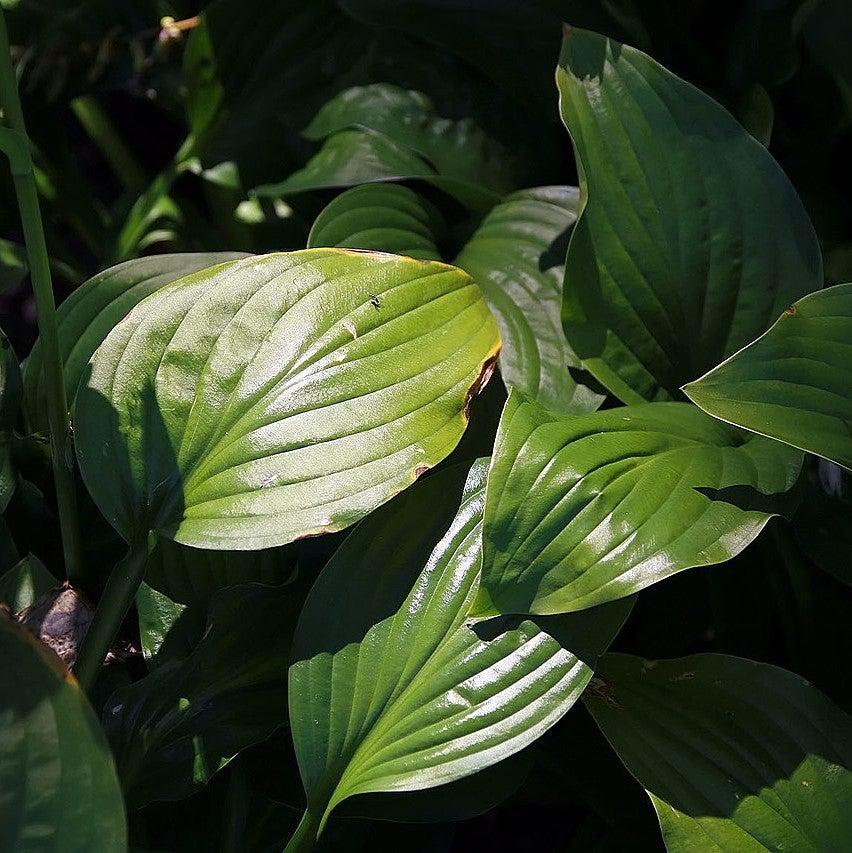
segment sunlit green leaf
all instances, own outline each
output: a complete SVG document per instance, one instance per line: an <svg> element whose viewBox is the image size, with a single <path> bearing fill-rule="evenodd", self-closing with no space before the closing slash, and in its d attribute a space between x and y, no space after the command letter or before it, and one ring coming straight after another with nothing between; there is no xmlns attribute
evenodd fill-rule
<svg viewBox="0 0 852 853"><path fill-rule="evenodd" d="M409 484L452 451L466 427L469 400L487 379L500 344L496 326L476 286L464 272L442 264L342 249L316 249L246 259L188 276L142 301L110 334L91 362L91 375L79 392L75 412L76 448L84 481L103 514L128 540L154 529L181 543L203 548L251 550L277 546L300 537L345 528Z"/></svg>
<svg viewBox="0 0 852 853"><path fill-rule="evenodd" d="M0 817L0 849L20 853L120 853L127 849L125 814L113 759L95 716L81 690L59 659L28 632L0 614Z"/></svg>
<svg viewBox="0 0 852 853"><path fill-rule="evenodd" d="M462 488L457 468L433 476L366 520L352 533L317 580L304 607L294 640L289 691L291 729L308 802L307 820L320 827L336 804L355 794L422 789L450 782L507 757L535 739L566 712L588 682L597 655L607 646L629 609L621 605L573 617L541 621L510 618L472 624L466 617L478 585L486 460L479 460L470 471L455 520L450 519Z"/></svg>
<svg viewBox="0 0 852 853"><path fill-rule="evenodd" d="M646 661L632 656L612 654L601 659L601 681L596 680L584 696L585 703L630 772L646 788L657 811L668 851L679 853L708 850L736 853L743 851L844 851L852 837L852 720L803 679L776 667L724 655L698 655L670 661Z"/></svg>
<svg viewBox="0 0 852 853"><path fill-rule="evenodd" d="M683 387L687 395L706 412L729 423L779 440L826 458L852 470L852 284L843 284L810 294L789 307L766 333L699 379Z"/></svg>
<svg viewBox="0 0 852 853"><path fill-rule="evenodd" d="M789 303L822 285L822 261L814 230L792 186L770 154L715 101L635 49L582 30L567 31L557 72L562 118L571 135L580 168L584 207L573 233L567 259L563 321L568 340L589 371L625 402L669 398L686 381L704 372L763 332Z"/></svg>
<svg viewBox="0 0 852 853"><path fill-rule="evenodd" d="M766 503L761 497L791 488L801 468L801 454L774 441L743 435L682 402L641 404L576 416L558 416L512 391L504 409L489 477L483 538L483 588L475 612L555 613L579 610L633 593L684 569L721 562L737 554L760 533L772 512L748 508Z"/></svg>
<svg viewBox="0 0 852 853"><path fill-rule="evenodd" d="M0 576L0 602L7 604L13 613L17 613L32 605L35 601L54 587L59 585L58 581L37 557L31 553L22 559Z"/></svg>

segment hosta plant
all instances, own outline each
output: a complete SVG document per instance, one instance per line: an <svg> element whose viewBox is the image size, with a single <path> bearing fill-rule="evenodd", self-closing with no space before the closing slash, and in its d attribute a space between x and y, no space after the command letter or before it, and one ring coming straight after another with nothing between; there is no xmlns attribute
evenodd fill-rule
<svg viewBox="0 0 852 853"><path fill-rule="evenodd" d="M820 113L821 146L848 131L849 70L837 48L852 19L842 4L753 4L726 23L722 59L704 51L701 12L621 2L559 3L215 0L191 18L181 3L121 3L81 19L21 2L0 17L0 145L10 164L0 285L18 298L0 347L0 843L1 851L488 849L500 850L843 851L852 848L852 618L852 298L844 215L831 216L831 192L802 163L797 112L815 87L835 100ZM161 150L182 123L187 133L170 162L156 166L130 130L154 125ZM671 48L676 23L692 33L688 51ZM30 327L23 300L31 281L38 330ZM74 168L78 146L95 166L90 176Z"/></svg>

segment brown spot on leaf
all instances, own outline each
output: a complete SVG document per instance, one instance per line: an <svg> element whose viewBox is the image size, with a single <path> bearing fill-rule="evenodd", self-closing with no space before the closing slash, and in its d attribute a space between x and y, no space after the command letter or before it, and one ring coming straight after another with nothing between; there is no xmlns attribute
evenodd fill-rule
<svg viewBox="0 0 852 853"><path fill-rule="evenodd" d="M426 465L418 465L414 471L415 479L417 479L430 470L430 466Z"/></svg>
<svg viewBox="0 0 852 853"><path fill-rule="evenodd" d="M17 616L19 622L29 628L31 632L56 653L68 667L74 666L80 646L93 617L93 608L84 596L67 582L63 585L50 590L30 606L21 611Z"/></svg>
<svg viewBox="0 0 852 853"><path fill-rule="evenodd" d="M791 316L795 315L797 310L795 305L791 305L784 309L784 314L787 316Z"/></svg>
<svg viewBox="0 0 852 853"><path fill-rule="evenodd" d="M590 681L587 690L594 697L619 710L623 710L623 706L616 699L612 685L604 679L595 675Z"/></svg>
<svg viewBox="0 0 852 853"><path fill-rule="evenodd" d="M563 21L562 26L562 30L563 38L567 38L570 37L573 31L573 27L569 24Z"/></svg>
<svg viewBox="0 0 852 853"><path fill-rule="evenodd" d="M469 412L472 401L481 391L489 381L493 373L499 353L499 350L492 355L482 364L479 375L467 392L463 409L465 421L469 420Z"/></svg>

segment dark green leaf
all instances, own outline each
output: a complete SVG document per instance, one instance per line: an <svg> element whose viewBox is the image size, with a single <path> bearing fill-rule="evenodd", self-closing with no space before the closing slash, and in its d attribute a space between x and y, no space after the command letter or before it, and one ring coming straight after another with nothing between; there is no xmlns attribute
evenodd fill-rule
<svg viewBox="0 0 852 853"><path fill-rule="evenodd" d="M280 195L325 187L349 186L370 181L422 178L458 198L461 202L474 208L487 209L514 185L509 154L469 119L455 121L438 117L432 102L424 94L385 83L344 90L325 105L305 130L305 136L315 141L325 140L323 147L305 167L281 183L260 187L256 192L261 195Z"/></svg>
<svg viewBox="0 0 852 853"><path fill-rule="evenodd" d="M814 231L793 188L775 161L720 105L637 50L588 32L570 29L565 39L557 75L563 121L570 132L581 169L581 188L585 205L572 237L567 259L563 320L569 342L589 371L625 402L667 398L692 377L699 375L753 339L791 302L822 285L822 262Z"/></svg>
<svg viewBox="0 0 852 853"><path fill-rule="evenodd" d="M454 263L470 273L479 286L497 320L503 342L500 360L501 374L507 386L514 386L554 411L567 412L588 411L597 408L603 398L573 381L567 366L578 367L580 363L565 339L560 317L567 231L575 222L579 199L578 191L571 187L552 186L519 191L509 196L489 213Z"/></svg>
<svg viewBox="0 0 852 853"><path fill-rule="evenodd" d="M286 721L286 662L299 602L292 589L250 584L221 591L214 599L208 627L202 641L186 660L162 665L147 677L114 693L104 711L103 720L128 802L135 808L157 799L180 799L202 786L241 749L263 740Z"/></svg>
<svg viewBox="0 0 852 853"><path fill-rule="evenodd" d="M449 454L465 430L469 400L487 379L500 344L496 326L476 286L464 272L442 264L344 249L315 249L246 259L189 276L145 299L112 331L91 362L91 376L79 392L75 411L76 449L85 483L105 517L129 540L152 528L181 543L203 548L252 550L277 546L304 536L343 529L368 513Z"/></svg>
<svg viewBox="0 0 852 853"><path fill-rule="evenodd" d="M669 661L648 661L625 655L608 655L600 662L604 679L594 682L583 699L627 768L648 791L658 814L668 850L677 853L692 851L809 851L823 853L848 850L852 825L852 720L803 679L776 667L723 655L700 655Z"/></svg>
<svg viewBox="0 0 852 853"><path fill-rule="evenodd" d="M787 308L770 330L684 389L690 399L710 414L726 422L779 440L826 458L852 470L852 284L843 284L810 294Z"/></svg>
<svg viewBox="0 0 852 853"><path fill-rule="evenodd" d="M576 416L559 417L513 391L504 409L489 477L483 538L483 588L475 613L555 613L579 610L629 595L684 569L721 562L737 554L757 536L771 516L770 512L739 507L730 501L726 490L742 486L738 498L760 506L759 496L785 491L797 480L802 455L779 443L761 438L744 439L740 433L704 415L696 407L681 403L642 404Z"/></svg>
<svg viewBox="0 0 852 853"><path fill-rule="evenodd" d="M541 627L530 620L500 619L473 625L466 617L478 585L486 460L479 460L469 472L457 517L450 523L453 506L458 506L461 478L458 468L437 474L397 498L385 511L372 515L353 532L317 580L304 607L294 640L290 680L290 719L300 770L307 794L309 813L321 826L335 805L356 794L416 790L454 781L505 758L532 741L565 713L588 682L597 655L608 645L628 610L621 605L564 620L544 620Z"/></svg>
<svg viewBox="0 0 852 853"><path fill-rule="evenodd" d="M351 189L337 196L318 216L310 232L307 243L308 247L344 247L385 251L425 260L441 260L441 255L436 243L444 234L446 226L440 213L433 205L407 187L390 184L365 184Z"/></svg>
<svg viewBox="0 0 852 853"><path fill-rule="evenodd" d="M0 820L0 849L17 853L120 853L127 849L125 814L113 760L95 716L81 690L59 659L24 629L0 615Z"/></svg>
<svg viewBox="0 0 852 853"><path fill-rule="evenodd" d="M0 329L0 513L4 512L14 492L17 482L17 475L12 457L13 430L18 417L22 395L22 380L17 358L11 344Z"/></svg>
<svg viewBox="0 0 852 853"><path fill-rule="evenodd" d="M57 319L66 386L70 405L91 357L113 328L146 296L185 275L216 264L243 257L235 253L188 253L153 256L127 261L102 272L87 281L74 291L57 309ZM25 364L24 392L27 415L33 428L47 434L48 428L43 385L43 361L41 344L37 341Z"/></svg>

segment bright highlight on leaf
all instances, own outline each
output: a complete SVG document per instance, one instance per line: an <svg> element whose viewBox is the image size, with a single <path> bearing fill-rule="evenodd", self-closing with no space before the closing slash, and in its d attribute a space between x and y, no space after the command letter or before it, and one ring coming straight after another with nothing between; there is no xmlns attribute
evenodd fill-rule
<svg viewBox="0 0 852 853"><path fill-rule="evenodd" d="M763 496L785 491L794 484L801 466L801 453L759 436L750 438L710 418L691 405L679 403L642 404L576 416L560 417L513 391L504 409L489 477L483 536L482 588L474 613L554 613L576 611L629 595L684 569L721 562L739 553L760 533L772 513L737 504L761 505ZM742 486L734 496L725 492Z"/></svg>
<svg viewBox="0 0 852 853"><path fill-rule="evenodd" d="M565 38L557 72L561 112L579 160L584 209L575 228L567 259L563 319L567 339L588 370L625 402L670 398L688 380L702 373L762 333L788 304L822 285L821 255L813 228L792 186L770 154L709 96L678 78L640 51L590 32L571 29Z"/></svg>
<svg viewBox="0 0 852 853"><path fill-rule="evenodd" d="M596 680L583 697L586 705L627 768L648 791L658 815L669 853L705 850L739 853L743 851L846 851L852 832L852 720L806 681L777 667L722 655L698 655L670 661L646 661L632 656L611 654L601 659L601 680Z"/></svg>
<svg viewBox="0 0 852 853"><path fill-rule="evenodd" d="M125 813L113 759L98 722L82 691L59 659L28 632L0 613L0 820L0 850L27 853L84 853L94 850L121 853L127 848Z"/></svg>
<svg viewBox="0 0 852 853"><path fill-rule="evenodd" d="M384 511L372 516L353 532L322 573L307 599L294 639L290 677L290 723L308 803L307 819L316 831L338 803L357 793L424 789L464 777L523 748L570 709L591 676L590 666L611 640L629 609L623 605L558 620L509 619L473 624L466 618L478 586L482 514L487 460L480 460L470 471L456 518L449 520L463 481L457 468L433 476L402 495Z"/></svg>
<svg viewBox="0 0 852 853"><path fill-rule="evenodd" d="M842 284L808 295L789 307L766 333L699 379L684 386L685 393L706 412L729 423L779 440L826 458L852 470L852 284Z"/></svg>
<svg viewBox="0 0 852 853"><path fill-rule="evenodd" d="M78 394L75 413L77 454L84 480L101 511L128 541L151 529L194 547L251 550L284 544L297 538L345 528L392 496L450 453L465 429L469 400L487 380L500 345L496 325L473 281L462 271L439 263L337 249L320 249L245 259L190 275L144 300L110 334L92 360L90 376Z"/></svg>

